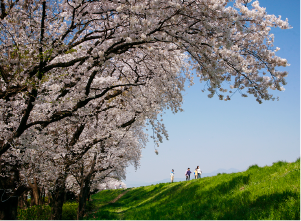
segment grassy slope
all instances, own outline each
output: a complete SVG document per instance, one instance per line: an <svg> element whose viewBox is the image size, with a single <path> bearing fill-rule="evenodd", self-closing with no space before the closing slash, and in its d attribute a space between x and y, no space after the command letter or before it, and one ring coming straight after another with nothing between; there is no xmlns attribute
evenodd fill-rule
<svg viewBox="0 0 301 221"><path fill-rule="evenodd" d="M256 165L250 167L247 171L243 172L228 174L222 174L212 177L208 177L196 180L186 181L174 183L165 183L131 189L114 204L104 204L115 198L123 190L109 190L103 191L91 197L94 199L94 206L99 209L91 213L84 219L149 219L153 220L164 219L172 219L176 220L181 219L300 219L300 159L293 163L279 162L273 164L273 166L259 167Z"/></svg>

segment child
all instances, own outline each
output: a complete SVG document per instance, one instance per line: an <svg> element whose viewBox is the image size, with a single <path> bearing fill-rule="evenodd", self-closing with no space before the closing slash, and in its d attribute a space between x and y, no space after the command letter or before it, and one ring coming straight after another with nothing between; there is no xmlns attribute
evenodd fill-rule
<svg viewBox="0 0 301 221"><path fill-rule="evenodd" d="M196 180L197 178L197 167L194 172L195 178Z"/></svg>
<svg viewBox="0 0 301 221"><path fill-rule="evenodd" d="M173 183L174 177L174 170L172 169L170 176L171 174L171 183Z"/></svg>

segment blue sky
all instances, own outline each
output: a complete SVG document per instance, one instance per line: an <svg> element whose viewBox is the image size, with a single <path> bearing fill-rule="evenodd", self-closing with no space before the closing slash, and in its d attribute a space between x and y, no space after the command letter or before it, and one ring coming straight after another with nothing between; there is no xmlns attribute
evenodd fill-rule
<svg viewBox="0 0 301 221"><path fill-rule="evenodd" d="M198 82L193 86L185 91L183 107L184 112L173 114L169 112L163 117L169 136L169 141L165 140L158 149L159 155L154 153L154 144L151 139L142 153L141 165L136 172L132 166L127 169L127 178L125 183L138 183L158 181L169 178L170 170L175 169L175 178L183 178L187 167L194 169L198 164L205 174L221 168L225 169L234 168L242 171L255 164L262 166L269 165L280 160L290 162L295 161L300 155L300 0L259 0L260 5L264 7L269 14L281 15L283 19L288 18L290 25L294 27L288 30L274 29L270 31L275 34L274 46L282 49L275 54L287 59L290 66L282 69L289 72L284 92L273 91L275 96L280 96L280 101L265 101L259 105L252 96L243 99L238 92L229 101L220 101L216 95L210 100L207 96L208 92L200 92L205 87Z"/></svg>

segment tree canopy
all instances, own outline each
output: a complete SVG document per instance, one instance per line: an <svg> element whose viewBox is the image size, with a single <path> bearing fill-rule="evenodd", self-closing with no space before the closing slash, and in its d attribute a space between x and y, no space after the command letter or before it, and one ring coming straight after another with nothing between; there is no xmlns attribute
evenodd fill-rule
<svg viewBox="0 0 301 221"><path fill-rule="evenodd" d="M182 94L186 80L192 85L196 76L202 82L207 82L208 97L218 96L220 100L230 100L230 94L235 90L243 90L243 96L253 95L260 104L265 100L275 100L270 90L284 90L286 71L277 71L277 67L289 65L286 60L275 55L279 48L273 46L274 35L270 33L271 27L289 28L288 22L269 14L260 6L258 1L241 0L162 0L45 0L1 0L0 25L0 141L0 159L3 164L0 169L9 172L14 165L25 165L20 171L29 174L22 169L37 163L31 159L58 159L61 163L52 165L64 165L61 169L66 172L66 166L79 169L80 165L87 164L101 170L110 166L94 163L93 159L109 159L110 154L125 157L120 166L124 167L129 161L138 163L142 146L137 144L146 141L142 129L146 121L151 124L156 134L154 138L157 143L162 141L163 136L168 137L167 132L158 114L169 107L174 113L181 111ZM35 173L47 170L47 163L40 162ZM46 180L55 175L50 173ZM123 151L128 155L119 155ZM4 180L11 175L4 175ZM64 177L65 184L68 173Z"/></svg>

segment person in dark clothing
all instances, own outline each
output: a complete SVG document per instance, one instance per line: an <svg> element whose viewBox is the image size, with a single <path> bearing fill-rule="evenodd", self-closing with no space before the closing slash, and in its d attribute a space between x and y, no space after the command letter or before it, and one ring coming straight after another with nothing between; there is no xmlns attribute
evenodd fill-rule
<svg viewBox="0 0 301 221"><path fill-rule="evenodd" d="M190 175L191 173L190 168L188 168L185 174L186 178L186 182L188 180L190 180Z"/></svg>

